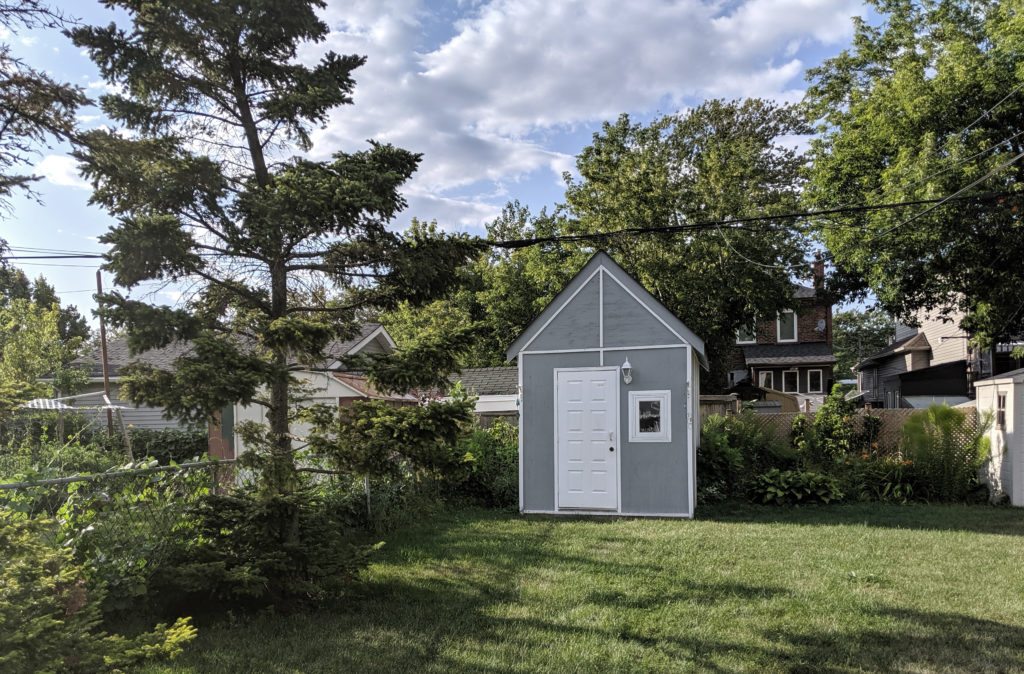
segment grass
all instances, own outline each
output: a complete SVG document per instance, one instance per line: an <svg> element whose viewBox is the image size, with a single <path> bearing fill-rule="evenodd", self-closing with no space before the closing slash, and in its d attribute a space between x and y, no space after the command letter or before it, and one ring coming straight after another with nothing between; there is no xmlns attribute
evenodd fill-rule
<svg viewBox="0 0 1024 674"><path fill-rule="evenodd" d="M147 672L353 672L794 671L1024 672L1024 513L1018 510L968 507L862 505L791 509L733 505L702 513L697 521L641 520L570 520L521 516L491 511L459 511L395 533L354 594L329 610L297 616L262 616L204 627L194 645L179 659L148 667Z"/></svg>

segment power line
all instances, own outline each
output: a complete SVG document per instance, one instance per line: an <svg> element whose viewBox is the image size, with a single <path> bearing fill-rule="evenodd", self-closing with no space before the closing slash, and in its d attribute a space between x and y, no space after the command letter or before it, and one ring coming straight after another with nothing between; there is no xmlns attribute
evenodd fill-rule
<svg viewBox="0 0 1024 674"><path fill-rule="evenodd" d="M637 227L614 230L607 232L570 235L561 235L528 239L497 241L487 241L488 245L498 248L517 249L546 243L579 242L598 240L629 234L668 233L696 232L725 226L731 229L737 229L739 225L767 222L771 224L783 220L805 219L832 215L883 210L931 204L933 209L952 201L980 201L997 199L1010 195L1006 192L959 196L965 191L981 181L977 181L949 196L938 198L870 205L853 206L761 216L692 222L687 224L644 228Z"/></svg>

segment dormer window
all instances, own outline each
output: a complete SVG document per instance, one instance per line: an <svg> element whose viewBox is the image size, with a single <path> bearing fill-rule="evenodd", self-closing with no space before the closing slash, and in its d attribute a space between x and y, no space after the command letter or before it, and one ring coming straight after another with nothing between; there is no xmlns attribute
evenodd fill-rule
<svg viewBox="0 0 1024 674"><path fill-rule="evenodd" d="M756 326L756 321L752 317L746 325L741 325L737 332L737 344L756 344L757 339Z"/></svg>
<svg viewBox="0 0 1024 674"><path fill-rule="evenodd" d="M781 343L784 342L797 342L797 320L795 311L791 310L785 310L780 312L777 322L777 341Z"/></svg>

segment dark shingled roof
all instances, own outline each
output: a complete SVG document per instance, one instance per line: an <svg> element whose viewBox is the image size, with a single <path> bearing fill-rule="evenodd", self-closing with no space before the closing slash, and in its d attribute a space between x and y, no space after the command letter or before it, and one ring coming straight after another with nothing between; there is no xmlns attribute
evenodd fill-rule
<svg viewBox="0 0 1024 674"><path fill-rule="evenodd" d="M811 343L756 345L743 347L744 358L748 366L759 365L782 365L831 364L837 360L828 344L824 342Z"/></svg>
<svg viewBox="0 0 1024 674"><path fill-rule="evenodd" d="M468 368L459 373L450 375L448 380L454 383L460 380L468 392L474 395L515 395L518 390L518 370L516 366L499 366L487 368Z"/></svg>
<svg viewBox="0 0 1024 674"><path fill-rule="evenodd" d="M163 370L170 370L177 358L190 352L192 347L190 342L175 342L163 348L150 350L134 356L130 353L126 338L115 338L108 341L107 347L110 376L117 376L120 369L135 361L146 363ZM355 336L346 340L337 340L328 345L324 354L329 358L335 359L346 353L380 327L380 323L367 323L362 325ZM72 364L88 370L88 377L97 379L102 377L102 366L100 349L98 348L76 359Z"/></svg>
<svg viewBox="0 0 1024 674"><path fill-rule="evenodd" d="M915 350L929 350L931 347L929 342L925 333L917 333L908 337L895 341L884 349L864 359L856 364L853 369L857 370L866 366L876 364L878 361L896 353Z"/></svg>

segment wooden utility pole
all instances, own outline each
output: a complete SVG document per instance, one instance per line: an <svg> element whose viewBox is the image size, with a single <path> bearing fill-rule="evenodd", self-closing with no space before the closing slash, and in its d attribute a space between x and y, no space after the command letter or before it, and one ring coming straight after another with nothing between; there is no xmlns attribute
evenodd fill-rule
<svg viewBox="0 0 1024 674"><path fill-rule="evenodd" d="M112 437L113 433L113 422L110 395L110 390L106 333L105 326L105 322L101 313L99 317L100 329L101 359L106 408L106 412L108 437ZM101 271L97 270L96 274L97 288L97 303L99 306L99 297L102 293Z"/></svg>

